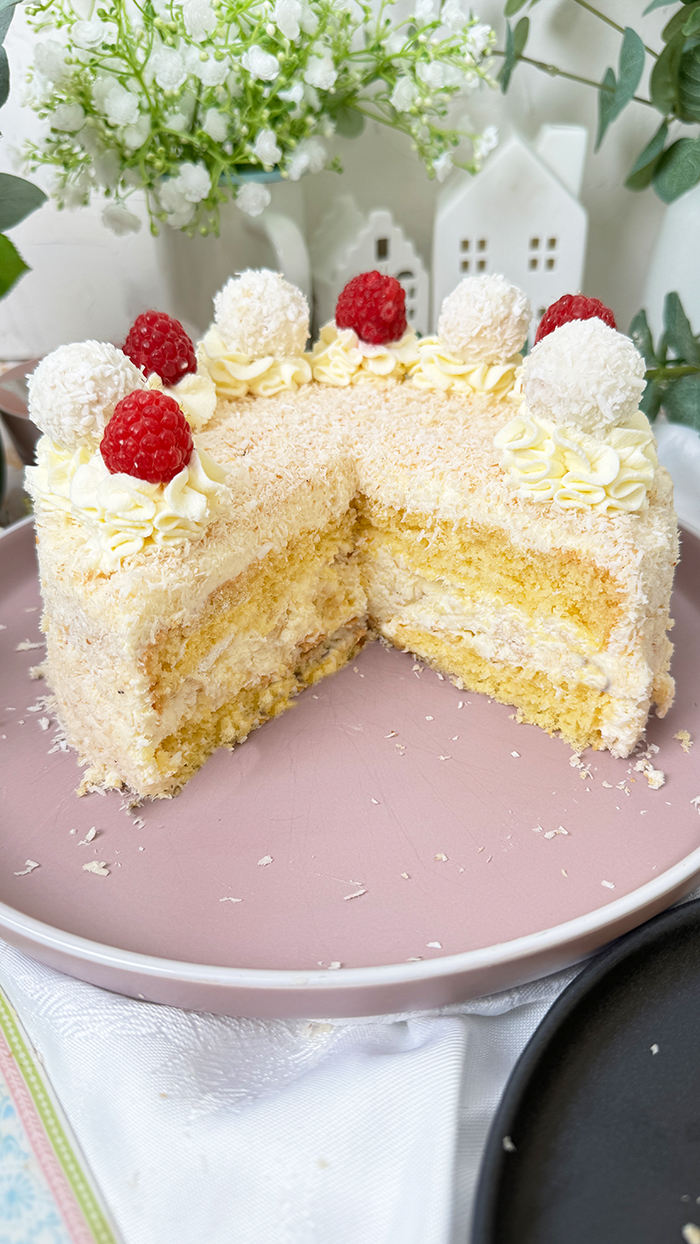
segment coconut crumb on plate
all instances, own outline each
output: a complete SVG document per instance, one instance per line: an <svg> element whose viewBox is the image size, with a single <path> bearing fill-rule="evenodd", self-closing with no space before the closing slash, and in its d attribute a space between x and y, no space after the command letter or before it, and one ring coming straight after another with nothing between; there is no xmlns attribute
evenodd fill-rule
<svg viewBox="0 0 700 1244"><path fill-rule="evenodd" d="M25 863L25 868L15 872L14 876L21 876L26 875L32 872L40 866L38 862L31 860L27 860Z"/></svg>
<svg viewBox="0 0 700 1244"><path fill-rule="evenodd" d="M690 734L687 730L679 730L673 737L679 741L684 752L688 753L693 744L692 738Z"/></svg>
<svg viewBox="0 0 700 1244"><path fill-rule="evenodd" d="M109 870L106 866L106 862L93 860L87 863L82 866L83 870L99 876L106 876L110 875Z"/></svg>

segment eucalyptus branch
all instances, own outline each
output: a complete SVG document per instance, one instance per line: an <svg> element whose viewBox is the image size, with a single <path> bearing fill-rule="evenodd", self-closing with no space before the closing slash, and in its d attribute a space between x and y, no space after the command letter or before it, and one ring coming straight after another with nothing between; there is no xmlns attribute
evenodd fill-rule
<svg viewBox="0 0 700 1244"><path fill-rule="evenodd" d="M534 59L524 55L518 54L515 59L519 62L525 63L533 66L553 77L560 77L589 86L599 91L604 91L614 95L614 88L603 82L597 82L591 79L565 71L554 65ZM653 107L652 101L643 97L635 95L631 98L636 102ZM491 56L505 57L507 53L501 50L495 49L491 52Z"/></svg>

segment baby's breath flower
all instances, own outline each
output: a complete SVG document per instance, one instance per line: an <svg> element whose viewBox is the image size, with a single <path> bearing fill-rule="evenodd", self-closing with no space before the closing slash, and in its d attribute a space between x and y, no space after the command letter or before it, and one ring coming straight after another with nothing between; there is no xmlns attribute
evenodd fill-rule
<svg viewBox="0 0 700 1244"><path fill-rule="evenodd" d="M62 82L68 70L65 58L66 54L64 47L55 40L50 39L44 42L37 43L34 52L36 69L48 82L58 84Z"/></svg>
<svg viewBox="0 0 700 1244"><path fill-rule="evenodd" d="M224 141L228 132L228 122L226 116L222 112L215 108L209 108L206 113L202 124L202 128L209 136L213 141L221 143Z"/></svg>
<svg viewBox="0 0 700 1244"><path fill-rule="evenodd" d="M272 15L274 21L283 35L290 40L298 39L301 29L300 25L303 9L300 0L277 0Z"/></svg>
<svg viewBox="0 0 700 1244"><path fill-rule="evenodd" d="M258 183L247 183L240 188L236 198L236 204L244 213L253 217L260 215L271 202L271 196L267 187Z"/></svg>
<svg viewBox="0 0 700 1244"><path fill-rule="evenodd" d="M186 82L187 74L183 58L176 49L166 46L162 46L153 52L148 63L148 70L153 76L158 86L165 90L176 90Z"/></svg>
<svg viewBox="0 0 700 1244"><path fill-rule="evenodd" d="M132 213L120 202L106 207L103 211L102 216L103 223L119 237L132 232L138 232L141 227L141 222L138 216Z"/></svg>
<svg viewBox="0 0 700 1244"><path fill-rule="evenodd" d="M68 132L74 132L81 129L85 121L85 113L83 107L77 104L59 104L49 118L51 129Z"/></svg>
<svg viewBox="0 0 700 1244"><path fill-rule="evenodd" d="M241 62L244 68L250 73L251 77L267 81L272 81L277 77L280 71L280 64L276 57L258 45L254 45L241 56Z"/></svg>
<svg viewBox="0 0 700 1244"><path fill-rule="evenodd" d="M264 129L259 132L253 146L253 151L258 160L265 165L275 165L281 158L282 152L276 141L274 132L269 129Z"/></svg>
<svg viewBox="0 0 700 1244"><path fill-rule="evenodd" d="M410 77L404 76L397 79L392 93L390 97L390 104L400 112L406 112L412 107L418 94L417 87Z"/></svg>
<svg viewBox="0 0 700 1244"><path fill-rule="evenodd" d="M184 0L182 12L187 34L198 43L202 42L215 31L218 21L216 14L207 0Z"/></svg>

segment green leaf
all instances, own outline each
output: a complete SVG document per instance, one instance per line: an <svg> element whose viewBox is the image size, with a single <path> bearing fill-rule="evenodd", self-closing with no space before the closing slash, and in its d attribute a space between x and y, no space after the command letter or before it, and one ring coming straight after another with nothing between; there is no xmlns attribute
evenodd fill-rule
<svg viewBox="0 0 700 1244"><path fill-rule="evenodd" d="M673 0L653 0L643 11L643 16L660 7L664 7L675 1Z"/></svg>
<svg viewBox="0 0 700 1244"><path fill-rule="evenodd" d="M653 177L653 184L657 195L664 203L671 203L700 182L700 139L681 138L666 149L659 161Z"/></svg>
<svg viewBox="0 0 700 1244"><path fill-rule="evenodd" d="M13 3L4 7L0 6L0 44L3 43L13 17L14 16L15 4Z"/></svg>
<svg viewBox="0 0 700 1244"><path fill-rule="evenodd" d="M654 349L652 335L648 323L645 310L640 310L635 316L630 326L628 335L632 340L636 348L643 357L648 369L656 366L658 362Z"/></svg>
<svg viewBox="0 0 700 1244"><path fill-rule="evenodd" d="M677 92L677 77L686 37L680 32L664 49L655 63L650 78L650 97L655 108L665 115L675 107Z"/></svg>
<svg viewBox="0 0 700 1244"><path fill-rule="evenodd" d="M700 32L700 9L694 9L691 13L690 17L688 17L682 29L686 37L694 35Z"/></svg>
<svg viewBox="0 0 700 1244"><path fill-rule="evenodd" d="M12 242L4 235L0 233L0 297L4 296L22 275L29 270L28 266L21 257Z"/></svg>
<svg viewBox="0 0 700 1244"><path fill-rule="evenodd" d="M674 291L666 295L663 315L665 332L668 344L674 355L678 358L689 364L700 366L700 350L693 334L692 329L684 310L678 293Z"/></svg>
<svg viewBox="0 0 700 1244"><path fill-rule="evenodd" d="M692 0L691 6L678 10L671 18L662 31L662 38L665 43L669 43L679 32L682 32L684 26L689 19L689 12L691 13L700 5L700 0Z"/></svg>
<svg viewBox="0 0 700 1244"><path fill-rule="evenodd" d="M517 57L521 56L525 48L529 36L530 26L530 22L528 17L525 16L520 19L516 25L513 36L515 53Z"/></svg>
<svg viewBox="0 0 700 1244"><path fill-rule="evenodd" d="M528 0L507 0L504 12L506 17L514 16L520 9L524 7Z"/></svg>
<svg viewBox="0 0 700 1244"><path fill-rule="evenodd" d="M647 384L639 403L639 407L649 420L650 422L654 421L663 403L667 385L651 379Z"/></svg>
<svg viewBox="0 0 700 1244"><path fill-rule="evenodd" d="M46 201L46 195L38 187L23 179L9 174L0 173L0 233L19 223Z"/></svg>
<svg viewBox="0 0 700 1244"><path fill-rule="evenodd" d="M343 137L354 138L361 134L364 128L365 122L365 118L356 108L349 106L343 106L332 112L333 119L336 124L336 132Z"/></svg>
<svg viewBox="0 0 700 1244"><path fill-rule="evenodd" d="M687 375L668 385L663 401L664 409L670 422L686 424L700 431L700 375Z"/></svg>
<svg viewBox="0 0 700 1244"><path fill-rule="evenodd" d="M660 127L638 157L625 182L626 187L633 190L641 190L650 184L656 167L663 150L668 133L668 125L663 121Z"/></svg>
<svg viewBox="0 0 700 1244"><path fill-rule="evenodd" d="M9 95L10 80L8 59L4 47L0 47L0 108L4 105Z"/></svg>
<svg viewBox="0 0 700 1244"><path fill-rule="evenodd" d="M599 112L599 118L598 133L595 148L596 152L600 146L608 126L613 118L616 84L616 77L613 69L608 67L602 81L602 88L598 92Z"/></svg>
<svg viewBox="0 0 700 1244"><path fill-rule="evenodd" d="M505 94L508 89L510 78L517 61L514 38L510 23L506 22L506 40L505 55L502 67L498 75L498 79L502 93Z"/></svg>
<svg viewBox="0 0 700 1244"><path fill-rule="evenodd" d="M700 42L686 48L681 58L678 74L678 114L683 121L692 123L700 121ZM700 21L700 9L697 14Z"/></svg>

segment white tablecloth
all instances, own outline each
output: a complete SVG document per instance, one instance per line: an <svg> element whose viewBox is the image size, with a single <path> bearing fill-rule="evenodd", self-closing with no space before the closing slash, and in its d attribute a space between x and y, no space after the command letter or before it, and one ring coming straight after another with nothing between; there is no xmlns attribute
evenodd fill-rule
<svg viewBox="0 0 700 1244"><path fill-rule="evenodd" d="M111 994L40 965L0 942L0 982L21 1016L127 1244L404 1244L466 1244L480 1157L496 1104L515 1061L543 1015L577 970L571 970L521 988L437 1013L319 1022L234 1019L179 1011Z"/></svg>

